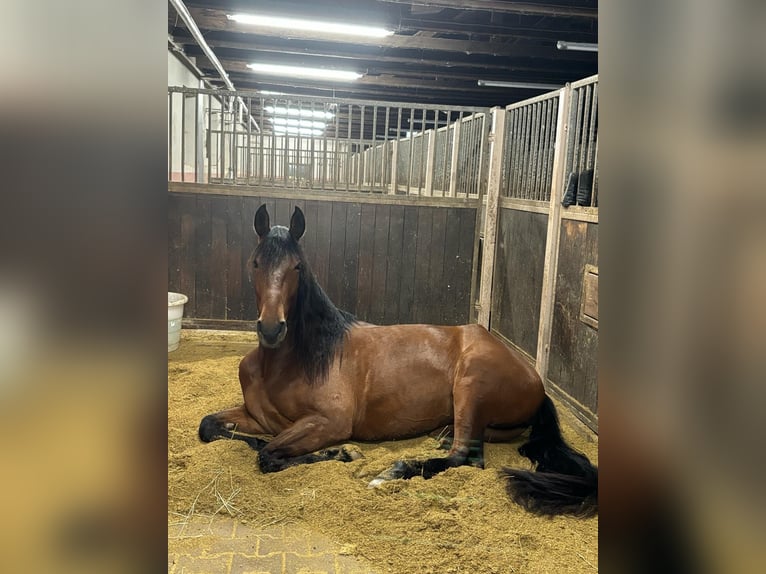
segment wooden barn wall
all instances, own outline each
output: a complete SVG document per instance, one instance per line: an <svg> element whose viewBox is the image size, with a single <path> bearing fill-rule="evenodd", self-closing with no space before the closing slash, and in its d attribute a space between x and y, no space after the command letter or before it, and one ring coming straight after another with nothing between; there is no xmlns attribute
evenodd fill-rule
<svg viewBox="0 0 766 574"><path fill-rule="evenodd" d="M186 294L189 298L184 317L199 319L251 321L258 317L247 267L256 239L253 229L253 215L262 202L268 206L272 224L288 225L295 204L305 212L307 227L302 242L306 256L319 282L334 302L363 320L379 324L410 323L459 324L468 322L476 209L468 207L443 207L305 199L170 192L168 199L169 235L169 290Z"/></svg>
<svg viewBox="0 0 766 574"><path fill-rule="evenodd" d="M537 351L537 346L548 218L546 214L528 212L507 208L500 208L498 220L497 250L492 295L491 328L495 332L534 358Z"/></svg>
<svg viewBox="0 0 766 574"><path fill-rule="evenodd" d="M598 224L571 220L562 220L550 351L548 379L592 413L596 413L598 401L597 391L598 337L597 329L581 321L580 314L585 266L589 264L598 267Z"/></svg>

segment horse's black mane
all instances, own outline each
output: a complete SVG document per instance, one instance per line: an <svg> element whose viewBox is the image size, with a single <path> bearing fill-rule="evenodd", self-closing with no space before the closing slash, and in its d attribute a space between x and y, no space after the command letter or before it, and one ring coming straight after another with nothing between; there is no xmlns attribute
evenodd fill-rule
<svg viewBox="0 0 766 574"><path fill-rule="evenodd" d="M325 293L315 278L299 243L292 238L287 228L279 226L274 226L256 248L255 254L259 260L259 264L267 268L276 265L286 257L292 255L300 260L300 278L295 304L290 310L287 319L288 338L292 343L296 358L303 370L310 384L319 384L325 381L331 364L341 346L350 327L358 321L354 316L336 307Z"/></svg>

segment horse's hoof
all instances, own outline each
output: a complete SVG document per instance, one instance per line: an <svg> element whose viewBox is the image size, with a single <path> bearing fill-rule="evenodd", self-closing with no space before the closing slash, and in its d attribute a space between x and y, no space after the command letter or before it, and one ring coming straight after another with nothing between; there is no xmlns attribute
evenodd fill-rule
<svg viewBox="0 0 766 574"><path fill-rule="evenodd" d="M198 434L201 441L207 443L214 441L222 436L222 427L220 423L214 415L207 415L202 420L199 427Z"/></svg>
<svg viewBox="0 0 766 574"><path fill-rule="evenodd" d="M388 481L403 478L406 476L406 463L403 461L398 461L388 469L382 472L376 477L368 483L368 488L375 488Z"/></svg>
<svg viewBox="0 0 766 574"><path fill-rule="evenodd" d="M355 445L350 444L346 444L341 446L341 451L347 461L353 461L358 460L365 457L364 456L360 449Z"/></svg>

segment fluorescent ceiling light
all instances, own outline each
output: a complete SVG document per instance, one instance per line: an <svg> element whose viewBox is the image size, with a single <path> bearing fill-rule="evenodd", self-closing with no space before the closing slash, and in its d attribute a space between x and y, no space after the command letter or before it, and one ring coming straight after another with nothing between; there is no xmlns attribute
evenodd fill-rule
<svg viewBox="0 0 766 574"><path fill-rule="evenodd" d="M484 87L492 87L513 88L528 89L553 90L561 88L562 85L541 83L523 82L492 81L483 80L478 80L478 85Z"/></svg>
<svg viewBox="0 0 766 574"><path fill-rule="evenodd" d="M325 122L290 118L281 117L269 118L269 120L276 126L288 126L306 128L324 129L326 126Z"/></svg>
<svg viewBox="0 0 766 574"><path fill-rule="evenodd" d="M394 32L385 28L364 26L289 18L244 14L237 14L231 15L227 14L227 18L232 21L253 26L305 31L318 32L330 34L359 36L380 38L392 35Z"/></svg>
<svg viewBox="0 0 766 574"><path fill-rule="evenodd" d="M308 68L292 66L253 63L246 66L252 70L267 75L289 76L321 80L329 80L352 81L361 78L363 74L351 71L314 68Z"/></svg>
<svg viewBox="0 0 766 574"><path fill-rule="evenodd" d="M295 135L312 136L318 136L323 135L324 131L320 129L311 129L298 127L286 126L273 126L274 133L279 134Z"/></svg>
<svg viewBox="0 0 766 574"><path fill-rule="evenodd" d="M335 116L332 112L316 110L268 106L264 106L264 110L268 113L276 115L289 116L295 116L303 118L331 119Z"/></svg>
<svg viewBox="0 0 766 574"><path fill-rule="evenodd" d="M561 41L557 41L557 48L560 50L584 51L593 52L598 52L598 44L592 43L573 42Z"/></svg>

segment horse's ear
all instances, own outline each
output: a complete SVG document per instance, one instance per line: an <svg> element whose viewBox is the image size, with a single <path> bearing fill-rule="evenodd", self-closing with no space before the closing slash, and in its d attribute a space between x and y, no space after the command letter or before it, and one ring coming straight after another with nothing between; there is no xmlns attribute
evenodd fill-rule
<svg viewBox="0 0 766 574"><path fill-rule="evenodd" d="M302 237L305 231L305 218L303 213L301 209L296 206L290 222L290 227L289 231L294 240L297 241Z"/></svg>
<svg viewBox="0 0 766 574"><path fill-rule="evenodd" d="M271 228L269 217L265 203L259 207L255 214L254 223L254 228L258 236L262 239L268 234Z"/></svg>

